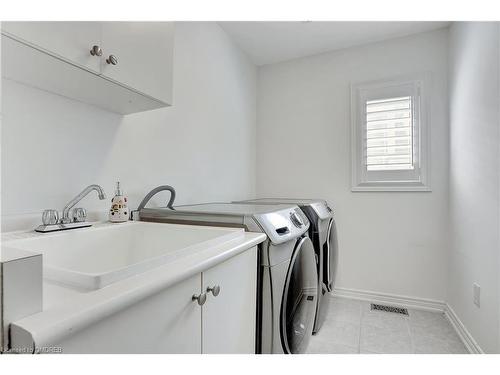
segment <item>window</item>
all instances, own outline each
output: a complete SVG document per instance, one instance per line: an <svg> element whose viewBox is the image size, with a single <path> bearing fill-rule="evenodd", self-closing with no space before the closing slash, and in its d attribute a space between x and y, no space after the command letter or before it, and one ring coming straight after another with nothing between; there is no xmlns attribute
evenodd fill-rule
<svg viewBox="0 0 500 375"><path fill-rule="evenodd" d="M427 173L427 128L425 111L424 90L425 76L400 78L392 80L358 84L353 84L351 88L352 180L352 191L430 191Z"/></svg>

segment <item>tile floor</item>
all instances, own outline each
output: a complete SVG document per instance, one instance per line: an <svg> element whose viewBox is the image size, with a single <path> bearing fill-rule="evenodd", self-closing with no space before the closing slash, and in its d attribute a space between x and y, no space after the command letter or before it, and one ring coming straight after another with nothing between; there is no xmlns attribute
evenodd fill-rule
<svg viewBox="0 0 500 375"><path fill-rule="evenodd" d="M406 354L410 353L433 354L466 354L467 350L454 330L443 314L409 309L409 316L379 311L372 311L368 302L335 297L331 297L330 309L326 321L318 334L313 336L308 348L308 354L348 354L352 353L371 354Z"/></svg>

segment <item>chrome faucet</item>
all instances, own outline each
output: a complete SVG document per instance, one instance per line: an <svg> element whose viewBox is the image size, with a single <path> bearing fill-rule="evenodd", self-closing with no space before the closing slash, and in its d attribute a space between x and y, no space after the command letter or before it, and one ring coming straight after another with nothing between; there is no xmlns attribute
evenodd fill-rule
<svg viewBox="0 0 500 375"><path fill-rule="evenodd" d="M73 222L69 217L69 213L72 208L87 195L93 190L97 191L100 200L106 199L106 196L102 187L96 184L88 186L80 193L69 202L64 208L62 213L62 217L60 221L61 223L66 224Z"/></svg>
<svg viewBox="0 0 500 375"><path fill-rule="evenodd" d="M106 198L104 191L99 185L94 184L87 187L67 204L66 205L63 210L61 219L59 219L59 214L57 210L51 209L44 211L42 217L42 224L37 227L35 231L43 233L65 230L92 226L92 224L86 221L87 214L85 208L77 208L73 209L73 219L71 219L69 213L71 209L87 195L92 191L95 190L98 194L99 199L102 200Z"/></svg>

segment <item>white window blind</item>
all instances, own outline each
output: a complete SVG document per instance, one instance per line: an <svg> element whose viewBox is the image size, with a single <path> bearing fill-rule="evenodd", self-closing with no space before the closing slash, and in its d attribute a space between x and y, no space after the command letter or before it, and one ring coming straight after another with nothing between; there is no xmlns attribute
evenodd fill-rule
<svg viewBox="0 0 500 375"><path fill-rule="evenodd" d="M366 167L368 171L397 170L406 170L413 169L413 151L412 110L412 100L411 96L404 96L384 99L380 100L371 100L366 102L366 126L365 153Z"/></svg>
<svg viewBox="0 0 500 375"><path fill-rule="evenodd" d="M423 87L428 87L429 75L424 73L398 77L392 79L351 84L351 135L352 191L430 191L428 163L428 132L426 106L428 92Z"/></svg>

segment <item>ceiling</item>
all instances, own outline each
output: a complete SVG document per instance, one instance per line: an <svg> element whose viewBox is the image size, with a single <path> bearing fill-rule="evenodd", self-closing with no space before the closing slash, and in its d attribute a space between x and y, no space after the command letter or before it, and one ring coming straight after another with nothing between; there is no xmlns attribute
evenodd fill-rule
<svg viewBox="0 0 500 375"><path fill-rule="evenodd" d="M297 21L279 22L246 22L218 22L221 26L241 49L245 51L256 65L262 65L274 63L348 47L395 38L440 28L447 27L450 22L342 22L338 21L324 22Z"/></svg>

